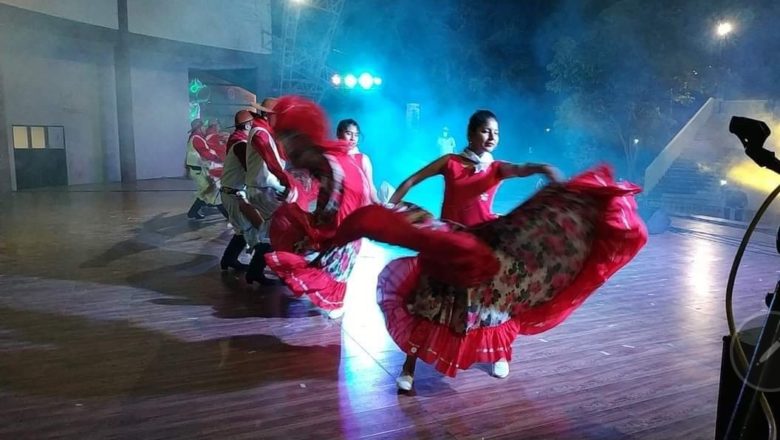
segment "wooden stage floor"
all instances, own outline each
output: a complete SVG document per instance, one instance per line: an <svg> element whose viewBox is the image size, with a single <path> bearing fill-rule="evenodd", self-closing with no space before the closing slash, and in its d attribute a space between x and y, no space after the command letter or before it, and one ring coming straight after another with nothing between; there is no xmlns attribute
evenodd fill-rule
<svg viewBox="0 0 780 440"><path fill-rule="evenodd" d="M54 438L187 439L205 438L358 439L711 439L714 435L722 337L726 332L723 298L727 275L742 230L738 227L676 218L672 231L652 237L643 252L560 327L538 336L517 338L510 376L503 380L490 377L487 364L461 373L454 379L442 377L426 365L419 364L414 395L398 395L394 381L404 358L389 338L375 302L375 275L394 254L371 244L362 255L351 284L344 318L333 322L311 310L307 302L288 298L285 287L249 288L241 279L220 273L217 261L231 235L218 213L194 224L183 216L192 198L187 181L146 181L133 186L99 185L16 193L0 198L0 439ZM774 287L778 265L771 236L764 232L750 249L737 284L736 315L743 320L762 310L764 293Z"/></svg>

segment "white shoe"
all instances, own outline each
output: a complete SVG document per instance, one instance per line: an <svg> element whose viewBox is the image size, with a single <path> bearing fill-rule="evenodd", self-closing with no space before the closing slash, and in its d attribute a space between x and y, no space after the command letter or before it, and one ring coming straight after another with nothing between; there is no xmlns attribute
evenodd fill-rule
<svg viewBox="0 0 780 440"><path fill-rule="evenodd" d="M500 378L506 378L509 373L509 364L506 360L502 360L493 364L492 373L495 377Z"/></svg>
<svg viewBox="0 0 780 440"><path fill-rule="evenodd" d="M399 390L406 391L411 391L413 384L413 376L407 375L408 374L403 374L396 379L396 383Z"/></svg>
<svg viewBox="0 0 780 440"><path fill-rule="evenodd" d="M329 319L335 320L340 318L344 315L344 311L343 307L341 308L335 309L328 312L327 315Z"/></svg>

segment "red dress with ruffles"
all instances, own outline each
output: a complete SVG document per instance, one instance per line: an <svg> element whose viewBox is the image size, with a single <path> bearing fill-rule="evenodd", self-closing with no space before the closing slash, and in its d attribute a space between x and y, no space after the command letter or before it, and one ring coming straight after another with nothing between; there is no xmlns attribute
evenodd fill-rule
<svg viewBox="0 0 780 440"><path fill-rule="evenodd" d="M467 226L471 226L498 218L491 210L495 196L502 179L499 161L494 161L484 170L476 172L466 159L458 155L450 155L443 173L445 184L445 188L441 214L441 219Z"/></svg>
<svg viewBox="0 0 780 440"><path fill-rule="evenodd" d="M323 169L304 174L316 180L311 186L302 185L300 176L295 184L299 192L298 203L282 205L273 215L270 227L271 245L275 251L265 256L268 265L285 283L296 296L307 295L315 305L325 310L334 310L342 307L347 285L347 281L357 259L361 241L357 239L337 247L324 248L323 243L329 241L343 220L355 210L371 203L370 193L365 189L370 187L363 169L361 156L349 154L350 146L346 141L325 140L324 112L313 102L297 97L284 97L276 103L277 121L275 127L281 131L285 130L302 132L317 143L314 147L327 164ZM318 195L320 205L324 207L318 219L312 211L310 204L318 199L313 196ZM326 179L328 185L323 185L320 179Z"/></svg>
<svg viewBox="0 0 780 440"><path fill-rule="evenodd" d="M334 238L334 245L363 236L420 251L417 256L398 259L389 263L379 276L377 290L379 304L385 316L389 334L403 351L433 365L441 373L451 376L477 362L495 363L502 358L512 359L512 342L520 334L537 334L559 325L612 275L631 260L646 243L647 233L633 197L641 189L635 185L615 182L609 167L600 166L579 175L565 183L549 185L507 215L483 222L479 221L491 212L478 209L487 205L483 199L476 205L466 199L467 215L448 215L465 223L478 223L468 227L432 225L430 221L413 226L400 211L377 206L360 209L346 220ZM494 188L478 186L484 181L500 180L498 165L493 164L481 173L475 173L456 158L452 158L444 179L470 179L481 194ZM455 197L471 190L465 185L449 193Z"/></svg>
<svg viewBox="0 0 780 440"><path fill-rule="evenodd" d="M328 204L335 209L334 218L326 225L317 225L313 214L305 211L297 204L288 204L281 207L275 212L272 219L270 232L271 242L274 252L266 255L267 264L285 283L296 296L308 295L313 304L325 310L342 308L347 286L347 281L357 259L361 243L360 239L329 249L324 249L321 244L330 239L345 217L357 209L371 203L370 194L366 191L365 176L360 167L359 159L352 155L339 155L325 154L333 173L334 187ZM319 256L316 262L312 262L313 258ZM325 252L319 255L320 250Z"/></svg>

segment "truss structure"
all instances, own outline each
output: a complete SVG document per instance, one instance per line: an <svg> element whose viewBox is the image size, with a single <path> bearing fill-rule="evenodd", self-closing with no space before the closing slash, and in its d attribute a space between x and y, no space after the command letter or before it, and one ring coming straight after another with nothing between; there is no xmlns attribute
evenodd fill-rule
<svg viewBox="0 0 780 440"><path fill-rule="evenodd" d="M328 86L329 74L326 63L331 47L333 38L338 28L345 0L284 0L281 35L277 49L280 56L280 72L279 93L302 95L319 102Z"/></svg>

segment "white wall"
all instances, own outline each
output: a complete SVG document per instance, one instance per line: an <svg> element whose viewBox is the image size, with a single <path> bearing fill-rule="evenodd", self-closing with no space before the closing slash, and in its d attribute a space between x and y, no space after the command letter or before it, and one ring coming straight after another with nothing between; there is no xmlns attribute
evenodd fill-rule
<svg viewBox="0 0 780 440"><path fill-rule="evenodd" d="M164 177L178 177L184 174L184 163L189 126L188 107L188 69L185 63L165 62L158 56L148 53L132 52L133 66L131 70L135 146L137 179L146 179Z"/></svg>
<svg viewBox="0 0 780 440"><path fill-rule="evenodd" d="M4 22L0 29L0 77L5 121L9 127L7 141L13 166L11 125L63 125L65 129L69 184L76 184L118 181L120 176L113 41L101 41L111 31L91 33L97 36L92 41L89 32L79 33L79 37L64 36L61 30L31 29L29 25ZM182 176L188 128L188 68L231 68L252 67L256 57L208 49L205 54L171 51L169 46L152 41L150 46L131 50L131 75L137 179ZM270 0L237 0L229 5L209 0L128 0L131 31L181 41L262 54L267 52L260 37L263 29L271 31ZM6 4L81 22L116 28L116 0L0 0L0 4Z"/></svg>
<svg viewBox="0 0 780 440"><path fill-rule="evenodd" d="M0 0L0 3L75 21L114 29L118 29L117 6L116 0Z"/></svg>
<svg viewBox="0 0 780 440"><path fill-rule="evenodd" d="M229 2L222 2L211 0L128 0L128 22L129 32L196 44L263 54L270 54L270 42L268 35L271 31L271 0L233 0Z"/></svg>
<svg viewBox="0 0 780 440"><path fill-rule="evenodd" d="M229 2L220 2L216 0L128 0L128 19L130 32L184 42L262 54L270 54L271 10L271 0L233 0ZM65 19L114 29L118 29L117 0L0 0L0 4L4 4Z"/></svg>
<svg viewBox="0 0 780 440"><path fill-rule="evenodd" d="M118 168L118 147L116 123L115 88L113 74L113 50L110 44L98 42L88 42L61 37L50 36L30 30L12 28L0 34L0 53L6 116L7 125L61 125L65 127L65 136L69 184L91 183L117 179L119 174L110 170ZM8 144L12 149L12 141L9 135ZM106 162L114 162L106 168Z"/></svg>

